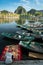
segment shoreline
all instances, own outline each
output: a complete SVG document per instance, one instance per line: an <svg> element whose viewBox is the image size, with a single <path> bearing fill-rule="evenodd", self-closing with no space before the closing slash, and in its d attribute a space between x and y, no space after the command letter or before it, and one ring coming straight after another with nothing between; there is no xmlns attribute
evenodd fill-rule
<svg viewBox="0 0 43 65"><path fill-rule="evenodd" d="M29 65L27 64L32 65L37 65L35 64L39 65L43 65L43 60L24 60L20 61L13 61L15 62L11 63L11 65L15 65L13 64L18 65ZM0 61L0 65L7 65L3 62L5 61ZM10 65L10 64L9 64L9 65Z"/></svg>

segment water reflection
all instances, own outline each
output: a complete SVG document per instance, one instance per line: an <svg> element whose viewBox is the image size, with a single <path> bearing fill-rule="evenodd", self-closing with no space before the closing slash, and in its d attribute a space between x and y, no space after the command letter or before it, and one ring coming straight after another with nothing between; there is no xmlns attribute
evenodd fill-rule
<svg viewBox="0 0 43 65"><path fill-rule="evenodd" d="M23 25L26 21L26 19L23 19L21 18L15 22L18 24L19 24Z"/></svg>
<svg viewBox="0 0 43 65"><path fill-rule="evenodd" d="M19 18L21 19L0 19L0 32L11 32L9 33L14 32L16 32L14 31L19 29L15 26L18 24L24 24L26 21L26 19L25 19Z"/></svg>
<svg viewBox="0 0 43 65"><path fill-rule="evenodd" d="M0 24L12 23L15 22L17 24L21 24L21 25L26 23L27 22L29 21L24 18L25 19L21 18L18 18L20 19L0 19Z"/></svg>
<svg viewBox="0 0 43 65"><path fill-rule="evenodd" d="M0 24L7 23L15 22L16 21L20 19L15 19L9 18L11 19L4 18L2 19L0 19Z"/></svg>

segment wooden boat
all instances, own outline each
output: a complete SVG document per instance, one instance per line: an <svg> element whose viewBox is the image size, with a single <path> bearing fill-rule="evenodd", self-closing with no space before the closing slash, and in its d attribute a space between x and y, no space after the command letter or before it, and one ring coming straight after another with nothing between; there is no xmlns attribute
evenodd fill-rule
<svg viewBox="0 0 43 65"><path fill-rule="evenodd" d="M31 51L32 51L32 52L43 53L43 46L42 48L41 43L39 44L38 42L34 42L30 40L31 41L20 41L19 45L23 46L22 47L26 48Z"/></svg>
<svg viewBox="0 0 43 65"><path fill-rule="evenodd" d="M12 34L11 33L1 33L2 36L5 38L9 39L9 40L16 40L16 41L29 41L29 40L35 40L35 41L39 41L39 42L41 41L41 42L43 42L43 37L40 36L40 35L37 34L32 34L33 33L17 32L15 34L14 33ZM39 40L41 40L39 41Z"/></svg>
<svg viewBox="0 0 43 65"><path fill-rule="evenodd" d="M17 27L18 27L31 33L33 33L32 29L28 26L24 25L17 25Z"/></svg>
<svg viewBox="0 0 43 65"><path fill-rule="evenodd" d="M19 45L7 45L7 47L6 45L2 51L2 54L0 56L0 61L5 61L5 57L6 53L12 53L13 57L13 61L17 60L21 60L22 58L22 53L21 49ZM9 57L9 56L8 55L8 57Z"/></svg>
<svg viewBox="0 0 43 65"><path fill-rule="evenodd" d="M6 33L2 33L0 34L6 38L13 40L19 41L23 41L34 40L34 37L32 36L28 36L24 34L17 34L19 33L13 34Z"/></svg>
<svg viewBox="0 0 43 65"><path fill-rule="evenodd" d="M29 52L28 55L28 57L30 57L34 59L43 59L43 54L33 52Z"/></svg>
<svg viewBox="0 0 43 65"><path fill-rule="evenodd" d="M21 32L19 31L15 33L17 33L17 34L22 36L22 38L26 38L25 37L29 39L30 41L29 37L34 37L34 40L39 41L37 40L43 41L43 37L41 33L40 35L39 32L30 33L23 31L25 32Z"/></svg>
<svg viewBox="0 0 43 65"><path fill-rule="evenodd" d="M43 30L42 32L43 28L39 28L35 27L37 28L27 26L25 25L18 25L16 26L24 30L25 30L29 31L27 32L30 33L35 34L37 37L41 36L39 37L43 37ZM40 36L38 36L38 35L39 35Z"/></svg>

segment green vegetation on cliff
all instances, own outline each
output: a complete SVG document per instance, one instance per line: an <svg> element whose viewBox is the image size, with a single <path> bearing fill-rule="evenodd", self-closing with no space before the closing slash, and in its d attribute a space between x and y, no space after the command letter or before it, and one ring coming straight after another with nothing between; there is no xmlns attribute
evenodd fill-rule
<svg viewBox="0 0 43 65"><path fill-rule="evenodd" d="M43 10L39 10L31 9L31 10L26 13L28 14L38 16L43 16Z"/></svg>
<svg viewBox="0 0 43 65"><path fill-rule="evenodd" d="M20 14L26 14L26 12L25 8L24 8L21 6L19 6L15 11L15 13Z"/></svg>
<svg viewBox="0 0 43 65"><path fill-rule="evenodd" d="M35 9L31 9L31 10L26 13L28 13L33 14L31 15L35 14L36 10Z"/></svg>
<svg viewBox="0 0 43 65"><path fill-rule="evenodd" d="M6 10L2 10L1 13L8 14L6 13L10 13Z"/></svg>

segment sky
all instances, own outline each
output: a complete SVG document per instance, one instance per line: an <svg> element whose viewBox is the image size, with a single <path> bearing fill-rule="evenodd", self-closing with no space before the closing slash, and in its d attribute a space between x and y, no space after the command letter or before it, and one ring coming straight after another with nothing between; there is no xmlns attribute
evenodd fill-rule
<svg viewBox="0 0 43 65"><path fill-rule="evenodd" d="M3 10L5 10L13 12L17 9L18 6L23 6L28 12L30 9L43 10L43 0L0 0L0 11Z"/></svg>

